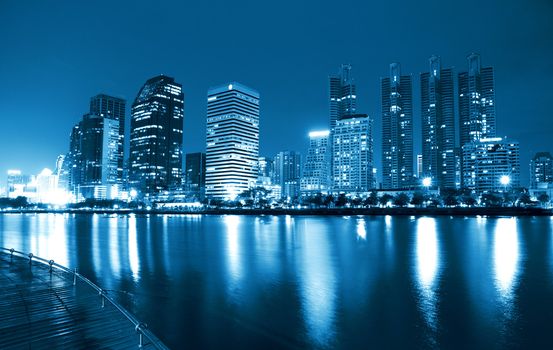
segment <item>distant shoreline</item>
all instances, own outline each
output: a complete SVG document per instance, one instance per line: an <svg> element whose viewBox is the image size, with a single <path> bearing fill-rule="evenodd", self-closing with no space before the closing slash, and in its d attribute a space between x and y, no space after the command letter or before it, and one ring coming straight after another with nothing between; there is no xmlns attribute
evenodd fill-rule
<svg viewBox="0 0 553 350"><path fill-rule="evenodd" d="M451 208L376 208L324 208L302 209L213 209L191 210L176 210L154 209L150 210L140 209L62 209L58 210L52 209L16 209L0 211L0 214L33 214L48 213L71 214L117 214L121 215L132 214L140 214L163 215L167 214L176 215L287 215L343 216L356 215L379 216L391 215L394 216L553 216L553 209L535 208L511 207L479 207L461 208L457 207Z"/></svg>

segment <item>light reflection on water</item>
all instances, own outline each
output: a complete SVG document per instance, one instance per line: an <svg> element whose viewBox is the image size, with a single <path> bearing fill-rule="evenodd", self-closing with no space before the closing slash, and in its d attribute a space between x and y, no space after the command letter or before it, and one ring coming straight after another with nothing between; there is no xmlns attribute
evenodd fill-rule
<svg viewBox="0 0 553 350"><path fill-rule="evenodd" d="M536 317L524 311L532 303L540 310L553 310L553 277L553 220L546 218L486 218L402 217L217 216L192 216L17 215L0 215L0 246L22 250L91 273L103 287L130 293L118 293L158 335L174 348L192 341L192 348L208 347L215 348L227 347L248 348L311 348L385 348L391 344L390 348L485 348L500 344L502 348L515 348L538 340L542 348L553 348L547 330L553 319L545 312ZM533 257L530 269L526 257ZM509 346L515 338L516 346Z"/></svg>
<svg viewBox="0 0 553 350"><path fill-rule="evenodd" d="M440 257L439 244L437 236L436 223L435 218L423 217L416 220L416 252L417 284L421 295L419 307L428 326L431 330L436 331L438 325L437 304L437 286L436 279L439 272L440 264Z"/></svg>

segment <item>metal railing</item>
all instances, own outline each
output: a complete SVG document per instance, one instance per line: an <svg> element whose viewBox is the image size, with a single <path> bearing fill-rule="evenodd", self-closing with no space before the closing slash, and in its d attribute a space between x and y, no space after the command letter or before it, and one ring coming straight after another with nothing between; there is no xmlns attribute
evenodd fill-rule
<svg viewBox="0 0 553 350"><path fill-rule="evenodd" d="M107 295L107 291L101 288L82 275L78 273L77 268L72 270L62 265L58 264L53 260L49 260L36 256L32 253L25 253L11 248L11 249L0 247L0 250L10 254L10 258L13 259L13 254L29 259L29 263L31 266L34 260L49 267L51 273L53 268L55 268L71 275L73 275L73 285L77 285L77 280L84 282L97 292L101 299L102 307L105 307L105 303L106 299L110 303L134 325L135 330L138 334L139 338L139 342L138 347L140 348L147 344L144 343L144 338L157 349L164 350L170 349L150 331L145 323L139 321L135 316L130 313L111 297Z"/></svg>

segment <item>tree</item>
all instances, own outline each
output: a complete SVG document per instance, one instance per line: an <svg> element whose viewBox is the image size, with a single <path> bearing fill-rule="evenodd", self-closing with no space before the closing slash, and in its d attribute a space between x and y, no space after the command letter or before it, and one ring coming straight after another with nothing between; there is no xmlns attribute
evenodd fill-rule
<svg viewBox="0 0 553 350"><path fill-rule="evenodd" d="M545 193L541 193L537 198L540 203L544 206L550 201L550 196Z"/></svg>
<svg viewBox="0 0 553 350"><path fill-rule="evenodd" d="M348 199L344 193L340 193L336 201L336 205L337 207L341 207L345 206L348 202Z"/></svg>
<svg viewBox="0 0 553 350"><path fill-rule="evenodd" d="M389 194L383 194L379 199L380 204L383 206L389 205L388 204L389 202L393 200L393 196Z"/></svg>
<svg viewBox="0 0 553 350"><path fill-rule="evenodd" d="M486 193L481 196L481 200L485 207L495 207L500 205L502 201L502 197L498 195L495 193Z"/></svg>
<svg viewBox="0 0 553 350"><path fill-rule="evenodd" d="M459 203L458 197L452 194L447 194L443 199L444 204L447 206L457 206Z"/></svg>
<svg viewBox="0 0 553 350"><path fill-rule="evenodd" d="M469 207L474 206L477 204L477 200L472 195L468 194L469 195L463 195L461 198L461 202Z"/></svg>
<svg viewBox="0 0 553 350"><path fill-rule="evenodd" d="M331 206L334 202L334 198L332 194L328 194L324 199L324 201L323 203L327 208Z"/></svg>
<svg viewBox="0 0 553 350"><path fill-rule="evenodd" d="M368 197L365 200L363 204L365 205L363 206L376 206L378 203L378 196L376 191L372 191Z"/></svg>
<svg viewBox="0 0 553 350"><path fill-rule="evenodd" d="M530 195L527 193L523 193L519 196L518 201L519 205L527 205L532 203L532 201Z"/></svg>
<svg viewBox="0 0 553 350"><path fill-rule="evenodd" d="M393 204L400 207L404 207L409 203L410 199L408 195L402 192L396 195L393 200Z"/></svg>
<svg viewBox="0 0 553 350"><path fill-rule="evenodd" d="M425 201L425 196L420 192L415 192L412 197L411 201L411 205L412 204L416 206L421 206Z"/></svg>

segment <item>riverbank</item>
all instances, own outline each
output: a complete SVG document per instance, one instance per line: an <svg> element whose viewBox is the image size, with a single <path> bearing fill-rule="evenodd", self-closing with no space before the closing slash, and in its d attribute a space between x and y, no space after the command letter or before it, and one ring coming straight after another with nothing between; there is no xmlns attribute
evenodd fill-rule
<svg viewBox="0 0 553 350"><path fill-rule="evenodd" d="M169 214L222 215L226 214L239 215L305 215L328 216L361 215L379 216L383 215L402 216L553 216L553 209L514 207L476 207L428 208L415 208L411 207L405 208L387 208L373 207L371 208L323 208L301 209L233 209L227 208L192 210L181 210L153 209L149 210L141 209L102 209L98 208L94 209L15 209L0 211L0 213L15 213L19 214L26 213L32 214L43 213L84 214L118 214L122 215L129 214Z"/></svg>

